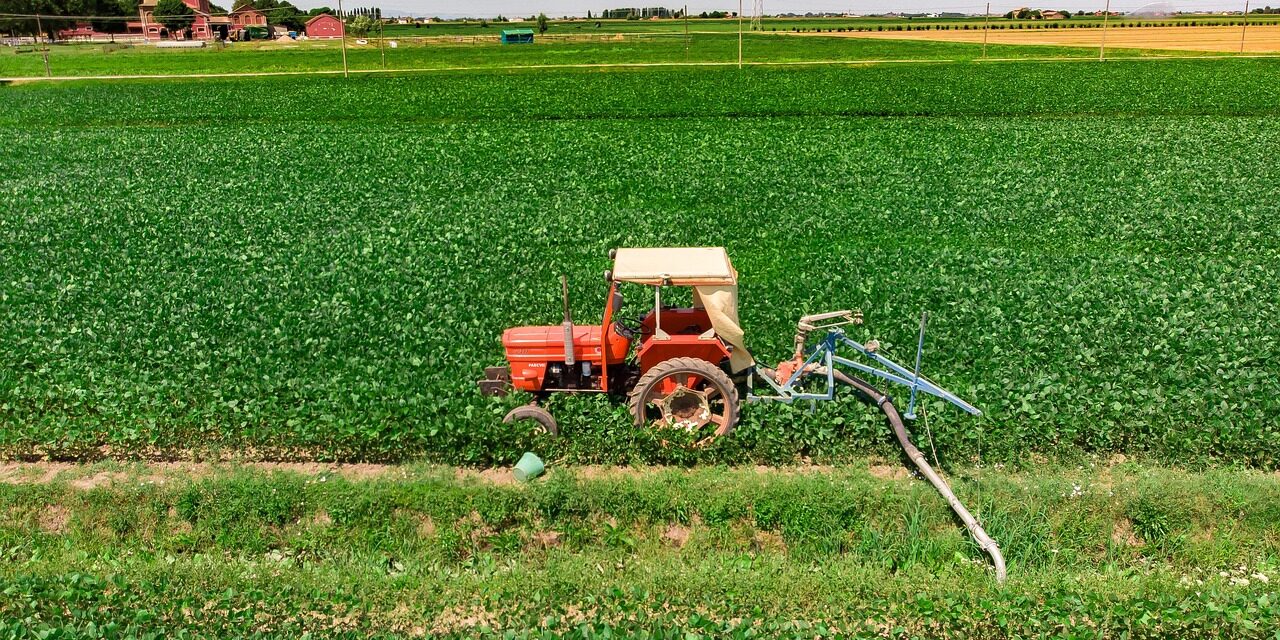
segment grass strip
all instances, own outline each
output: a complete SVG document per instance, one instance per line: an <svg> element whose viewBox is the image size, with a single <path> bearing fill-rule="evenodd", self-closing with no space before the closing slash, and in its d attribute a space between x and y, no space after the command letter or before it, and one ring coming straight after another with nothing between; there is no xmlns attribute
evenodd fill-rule
<svg viewBox="0 0 1280 640"><path fill-rule="evenodd" d="M1010 582L997 589L980 555L929 488L883 464L834 469L558 469L531 485L511 484L504 473L415 466L352 474L339 471L269 472L253 468L162 468L108 464L70 470L35 483L11 477L0 488L0 618L9 620L8 637L57 629L71 637L109 628L115 637L186 630L196 635L368 634L545 637L596 637L602 634L726 637L1027 635L1130 635L1134 637L1266 637L1280 617L1273 586L1280 535L1280 485L1274 475L1232 470L1192 473L1124 463L1090 468L1045 468L1034 474L975 468L954 475L957 493L975 507L1010 559Z"/></svg>

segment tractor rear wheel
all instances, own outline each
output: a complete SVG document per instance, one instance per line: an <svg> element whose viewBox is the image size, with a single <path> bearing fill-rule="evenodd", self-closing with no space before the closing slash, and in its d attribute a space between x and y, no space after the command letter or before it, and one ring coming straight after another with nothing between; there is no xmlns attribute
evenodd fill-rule
<svg viewBox="0 0 1280 640"><path fill-rule="evenodd" d="M545 409L535 404L529 404L517 407L508 412L503 420L503 424L510 424L517 421L528 421L533 423L534 432L546 434L554 437L558 435L558 425L551 413Z"/></svg>
<svg viewBox="0 0 1280 640"><path fill-rule="evenodd" d="M653 367L639 379L629 397L629 406L637 426L652 426L660 428L676 428L694 432L705 429L712 431L711 436L723 436L732 432L738 420L739 400L736 386L722 369L704 360L686 357L667 360Z"/></svg>

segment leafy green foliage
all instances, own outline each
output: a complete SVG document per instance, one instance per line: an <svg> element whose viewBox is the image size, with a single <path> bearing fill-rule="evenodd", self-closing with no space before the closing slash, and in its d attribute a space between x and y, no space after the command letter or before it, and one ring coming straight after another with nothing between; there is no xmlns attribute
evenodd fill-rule
<svg viewBox="0 0 1280 640"><path fill-rule="evenodd" d="M155 6L154 13L157 20L171 31L177 31L192 26L196 13L181 0L159 0Z"/></svg>
<svg viewBox="0 0 1280 640"><path fill-rule="evenodd" d="M386 460L420 457L469 464L508 463L530 447L552 460L674 463L821 460L895 451L879 415L848 398L805 410L751 405L736 436L699 452L663 446L653 432L632 429L623 407L602 397L554 399L564 438L551 443L498 423L514 400L481 399L473 386L483 367L502 362L499 334L507 326L558 321L558 274L569 274L576 319L599 316L609 247L725 244L742 275L742 315L752 349L765 361L785 356L798 315L835 308L861 308L891 356L908 359L920 309L933 312L924 370L987 412L975 421L933 402L926 407L938 451L953 460L1018 461L1028 453L1135 452L1182 462L1225 461L1273 468L1280 441L1273 319L1280 311L1276 227L1275 101L1210 102L1212 91L1169 94L1168 77L1224 74L1243 83L1274 81L1276 64L1200 63L1092 67L1073 81L1061 65L1019 67L1020 79L986 93L937 80L962 78L969 68L730 73L484 75L284 84L301 92L288 108L254 109L270 81L217 82L218 92L187 93L172 83L10 89L2 93L9 152L0 161L5 200L0 228L0 355L0 446L11 455L174 455L232 449L260 457ZM945 114L911 119L868 116L883 108L894 114ZM537 102L503 89L532 83ZM647 292L632 289L629 314L642 309ZM751 99L712 100L740 90L743 77ZM137 116L176 127L134 126L126 120ZM1135 90L1096 92L1108 82ZM892 90L866 87L897 78Z"/></svg>
<svg viewBox="0 0 1280 640"><path fill-rule="evenodd" d="M518 68L536 66L686 64L690 62L718 66L736 66L738 40L735 34L698 34L685 45L684 37L633 35L622 41L592 39L544 40L535 47L508 47L497 43L499 29L474 26L466 30L482 38L460 44L451 39L423 42L414 36L443 35L439 24L409 34L372 21L369 32L399 40L397 49L380 49L376 43L348 44L347 65L353 71L432 69ZM268 43L243 43L232 46L174 51L127 44L67 44L50 50L50 64L54 75L69 76L279 72L334 72L343 68L341 43L312 41L302 48L284 48ZM853 63L911 60L944 62L981 59L983 50L981 44L839 37L784 37L748 34L745 49L748 62L769 64L807 62L825 66L837 60ZM991 44L990 57L1018 59L1073 58L1082 61L1097 60L1097 47L1010 45ZM41 77L45 75L41 57L20 55L9 49L0 49L0 77ZM1163 57L1204 56L1203 52L1130 49L1108 49L1108 59L1159 55ZM294 24L303 17L292 9L272 9L268 14L273 23ZM121 20L108 22L122 28Z"/></svg>
<svg viewBox="0 0 1280 640"><path fill-rule="evenodd" d="M352 19L348 27L352 36L359 37L363 37L369 34L377 26L377 22L373 17L362 15Z"/></svg>

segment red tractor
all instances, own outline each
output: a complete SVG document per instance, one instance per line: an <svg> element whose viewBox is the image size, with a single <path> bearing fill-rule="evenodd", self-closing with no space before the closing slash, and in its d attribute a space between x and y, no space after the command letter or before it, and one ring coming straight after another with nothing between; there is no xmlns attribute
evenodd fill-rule
<svg viewBox="0 0 1280 640"><path fill-rule="evenodd" d="M629 248L610 251L614 266L605 275L609 290L601 325L575 325L570 317L567 284L563 278L564 322L558 326L530 326L507 329L502 338L509 366L486 368L486 379L478 382L483 393L503 396L511 387L528 392L540 399L553 392L588 392L626 394L636 425L683 429L701 436L700 444L731 432L738 421L740 397L749 402L783 402L833 400L837 383L849 387L883 411L905 453L945 498L995 564L997 580L1004 581L1005 565L998 547L911 442L904 421L914 419L918 391L937 397L974 416L982 412L920 374L927 315L922 315L914 369L909 369L883 356L875 339L862 344L845 335L844 326L862 324L861 312L839 311L803 316L798 320L792 356L772 368L757 365L745 346L737 312L737 276L724 248ZM654 286L654 309L634 321L620 316L622 282ZM530 418L547 433L558 434L557 423L549 412L535 403L512 409L503 422ZM909 388L908 412L900 415L891 398L861 378L866 374ZM692 307L663 306L661 296L663 286L692 287ZM860 361L840 355L851 351ZM754 393L758 382L765 393Z"/></svg>
<svg viewBox="0 0 1280 640"><path fill-rule="evenodd" d="M509 367L489 367L479 387L487 394L502 395L511 387L541 397L552 392L589 392L626 394L636 423L710 431L712 436L730 434L739 417L739 394L730 372L741 372L754 363L742 342L743 334L737 319L737 277L724 248L646 248L612 250L613 268L604 274L609 288L601 325L575 325L569 313L567 283L562 280L564 320L560 326L528 326L506 329L502 339ZM620 315L623 282L654 286L654 309L635 321ZM559 430L553 416L543 408L533 404L515 408L505 421L529 418L554 435ZM662 286L692 286L694 306L686 308L662 306Z"/></svg>

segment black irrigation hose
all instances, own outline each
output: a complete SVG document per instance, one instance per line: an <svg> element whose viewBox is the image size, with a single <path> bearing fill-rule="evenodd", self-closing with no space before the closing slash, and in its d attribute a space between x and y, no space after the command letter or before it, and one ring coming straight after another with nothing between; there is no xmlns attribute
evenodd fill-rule
<svg viewBox="0 0 1280 640"><path fill-rule="evenodd" d="M954 494L945 480L940 477L928 463L922 452L911 442L900 414L890 399L866 381L839 371L833 371L834 378L840 382L854 387L867 396L882 410L888 420L901 447L911 460L944 498L964 523L979 546L991 557L995 570L997 583L1003 583L1006 579L1006 570L1004 558L997 544L988 534Z"/></svg>
<svg viewBox="0 0 1280 640"><path fill-rule="evenodd" d="M954 494L945 480L941 478L929 464L921 451L911 442L903 420L889 397L867 382L855 376L848 375L838 370L833 370L833 377L837 381L855 388L873 402L886 416L902 449L922 473L945 499L956 514L963 522L978 545L991 557L995 570L997 583L1003 584L1006 579L1006 567L1002 553L997 544L988 534ZM765 375L773 376L775 372L760 366L760 371ZM826 374L825 367L814 371L814 373Z"/></svg>

